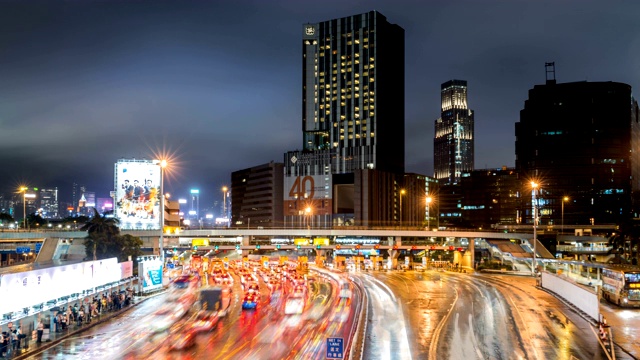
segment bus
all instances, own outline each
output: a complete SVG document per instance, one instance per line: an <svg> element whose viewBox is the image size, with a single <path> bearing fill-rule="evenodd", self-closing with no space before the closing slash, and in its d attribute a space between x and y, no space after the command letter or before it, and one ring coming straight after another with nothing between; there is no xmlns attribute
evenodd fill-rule
<svg viewBox="0 0 640 360"><path fill-rule="evenodd" d="M602 271L603 286L602 287L603 297L610 302L622 307L640 307L640 269L635 269L603 268Z"/></svg>

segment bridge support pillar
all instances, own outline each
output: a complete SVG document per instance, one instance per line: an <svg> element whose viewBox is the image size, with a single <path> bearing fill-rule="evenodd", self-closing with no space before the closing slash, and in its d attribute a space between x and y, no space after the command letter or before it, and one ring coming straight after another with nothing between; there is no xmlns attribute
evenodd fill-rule
<svg viewBox="0 0 640 360"><path fill-rule="evenodd" d="M242 246L249 246L251 245L250 242L251 237L249 236L244 236L242 239Z"/></svg>
<svg viewBox="0 0 640 360"><path fill-rule="evenodd" d="M397 263L397 259L400 253L398 250L389 249L388 252L389 255L387 263L387 269L396 269L398 264Z"/></svg>

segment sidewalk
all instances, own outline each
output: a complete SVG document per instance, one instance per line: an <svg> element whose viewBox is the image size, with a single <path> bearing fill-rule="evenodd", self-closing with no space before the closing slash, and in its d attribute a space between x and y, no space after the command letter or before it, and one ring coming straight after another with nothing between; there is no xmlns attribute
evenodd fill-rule
<svg viewBox="0 0 640 360"><path fill-rule="evenodd" d="M36 340L32 339L31 334L27 334L27 338L24 339L21 344L23 347L15 354L12 349L11 355L5 357L4 359L10 359L15 360L26 359L39 353L55 346L65 339L81 333L97 325L105 322L132 309L146 300L150 298L158 295L164 292L164 290L140 296L134 296L134 300L132 304L116 311L109 311L93 318L90 323L84 323L79 326L75 323L64 330L60 332L49 332L49 340L43 340L42 343L37 343ZM27 346L24 345L24 341L27 341Z"/></svg>

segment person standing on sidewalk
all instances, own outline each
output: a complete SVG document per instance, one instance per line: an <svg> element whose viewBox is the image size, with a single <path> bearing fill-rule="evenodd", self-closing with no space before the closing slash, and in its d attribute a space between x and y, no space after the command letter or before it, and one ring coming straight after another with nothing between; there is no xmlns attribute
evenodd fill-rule
<svg viewBox="0 0 640 360"><path fill-rule="evenodd" d="M44 326L41 319L38 320L37 329L37 343L41 343L44 330Z"/></svg>

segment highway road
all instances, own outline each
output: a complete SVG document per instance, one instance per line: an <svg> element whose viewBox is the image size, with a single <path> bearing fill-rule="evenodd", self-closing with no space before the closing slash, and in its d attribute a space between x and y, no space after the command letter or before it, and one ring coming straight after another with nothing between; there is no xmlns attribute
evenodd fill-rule
<svg viewBox="0 0 640 360"><path fill-rule="evenodd" d="M338 297L338 285L332 277L312 276L313 281L308 282L308 299L304 312L299 315L284 315L281 307L272 307L270 301L270 292L264 281L260 279L260 303L256 310L242 310L243 293L238 276L234 275L232 298L226 316L220 318L210 330L197 333L194 345L183 349L171 349L171 345L178 344L185 338L186 330L194 321L192 312L186 314L167 331L154 334L149 333L149 328L154 320L153 314L167 304L170 293L165 293L148 299L118 317L90 329L77 336L71 337L31 359L58 359L62 358L87 359L206 359L324 359L326 354L326 337L339 337L348 339L354 323L352 307L355 303L347 304Z"/></svg>
<svg viewBox="0 0 640 360"><path fill-rule="evenodd" d="M457 273L431 270L424 272L378 272L358 274L370 298L364 359L547 359L608 359L601 348L589 322L553 296L535 286L534 279L529 277ZM616 354L618 359L633 359L618 347Z"/></svg>

